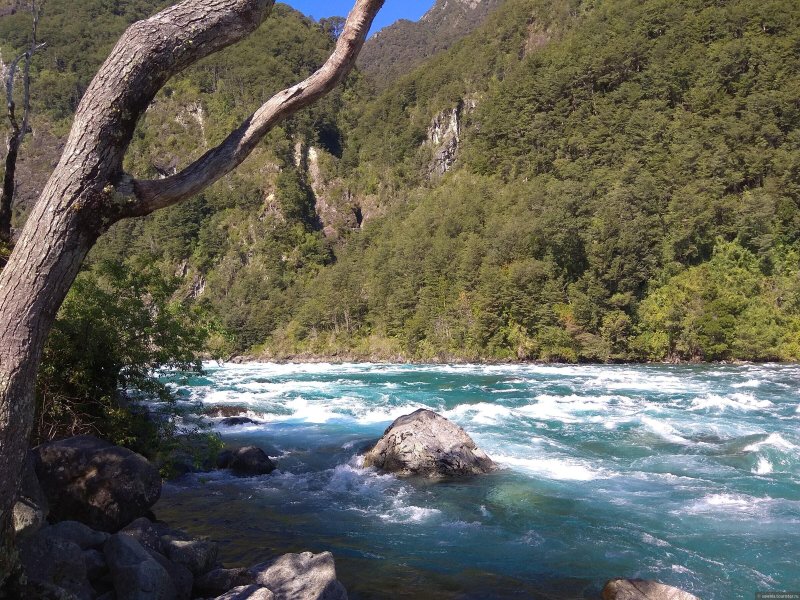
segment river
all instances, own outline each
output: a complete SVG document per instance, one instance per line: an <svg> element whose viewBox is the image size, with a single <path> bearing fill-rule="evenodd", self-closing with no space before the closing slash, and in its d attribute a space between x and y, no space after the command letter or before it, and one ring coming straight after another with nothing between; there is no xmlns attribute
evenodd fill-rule
<svg viewBox="0 0 800 600"><path fill-rule="evenodd" d="M155 513L172 524L219 540L226 565L246 566L292 550L333 551L340 579L354 599L598 598L604 581L615 576L652 578L690 591L704 600L752 600L756 591L800 590L800 366L607 366L320 364L206 365L206 374L174 384L183 404L196 412L208 405L246 406L250 417L264 422L218 429L227 444L259 444L273 458L279 469L266 476L239 479L225 472L192 474L166 485ZM493 474L457 482L407 481L361 468L359 456L395 418L420 407L432 408L463 427L503 468Z"/></svg>

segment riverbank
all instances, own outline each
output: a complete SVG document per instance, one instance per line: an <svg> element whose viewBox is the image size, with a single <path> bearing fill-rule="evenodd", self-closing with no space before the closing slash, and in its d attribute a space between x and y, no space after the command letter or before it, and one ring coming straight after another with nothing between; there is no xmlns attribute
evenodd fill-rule
<svg viewBox="0 0 800 600"><path fill-rule="evenodd" d="M249 364L336 364L359 363L420 365L432 364L437 365L516 365L563 366L577 365L586 366L619 366L632 365L641 366L652 365L659 366L688 365L725 366L767 365L799 365L798 361L758 360L726 360L714 361L673 359L660 361L646 360L625 360L604 362L580 361L576 362L482 357L463 357L452 355L433 356L425 359L401 354L343 352L330 354L308 353L285 354L261 353L249 353L232 355L221 361L206 354L202 356L204 360L218 363Z"/></svg>

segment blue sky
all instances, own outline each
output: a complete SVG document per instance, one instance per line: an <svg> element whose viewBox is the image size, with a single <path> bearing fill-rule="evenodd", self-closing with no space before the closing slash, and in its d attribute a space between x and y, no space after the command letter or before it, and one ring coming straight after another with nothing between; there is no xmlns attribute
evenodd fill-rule
<svg viewBox="0 0 800 600"><path fill-rule="evenodd" d="M402 18L417 21L433 4L435 0L386 0L384 5L376 17L371 32L376 31ZM353 0L282 0L306 15L312 16L316 19L332 16L346 16L353 5Z"/></svg>

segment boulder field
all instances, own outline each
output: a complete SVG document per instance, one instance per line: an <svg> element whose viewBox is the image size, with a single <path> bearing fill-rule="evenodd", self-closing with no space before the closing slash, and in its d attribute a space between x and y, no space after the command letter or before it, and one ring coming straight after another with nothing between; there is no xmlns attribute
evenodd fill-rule
<svg viewBox="0 0 800 600"><path fill-rule="evenodd" d="M347 600L347 591L337 579L333 556L329 552L286 554L247 568L227 568L218 561L218 545L210 540L194 538L155 519L150 510L161 494L161 479L157 469L142 456L88 435L39 445L31 451L26 465L20 496L14 510L14 522L24 579L18 595L25 598L50 598L64 600L190 600L196 598L250 600ZM271 472L275 467L263 451L253 446L227 451L222 462L236 474L253 475Z"/></svg>

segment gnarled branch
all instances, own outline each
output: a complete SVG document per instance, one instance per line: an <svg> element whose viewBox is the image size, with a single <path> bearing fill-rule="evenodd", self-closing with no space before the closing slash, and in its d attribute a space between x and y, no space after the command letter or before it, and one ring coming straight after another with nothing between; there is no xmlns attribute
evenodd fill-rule
<svg viewBox="0 0 800 600"><path fill-rule="evenodd" d="M323 66L305 80L274 95L219 145L209 151L185 169L173 176L159 180L135 180L126 175L120 179L117 191L130 201L123 201L121 216L141 216L171 205L198 193L238 166L273 127L281 120L313 102L328 92L349 73L364 42L374 17L383 4L383 0L357 0L338 39L335 50Z"/></svg>
<svg viewBox="0 0 800 600"><path fill-rule="evenodd" d="M59 162L29 216L5 268L0 273L0 455L0 588L8 574L13 534L11 515L34 416L34 384L45 341L57 313L89 250L110 224L124 217L140 215L174 203L202 189L238 165L279 119L287 116L327 92L349 71L383 0L358 0L330 61L304 82L276 95L218 147L174 178L155 182L137 182L123 175L122 164L137 122L167 79L204 57L246 37L259 26L273 5L273 0L187 0L129 28L116 45L83 96Z"/></svg>

